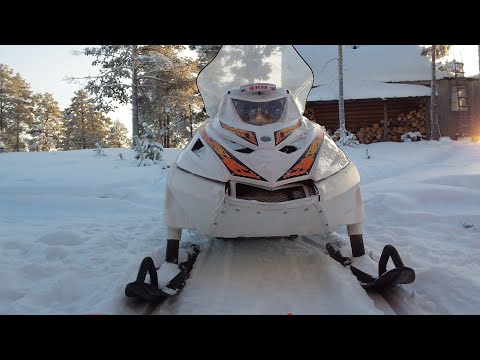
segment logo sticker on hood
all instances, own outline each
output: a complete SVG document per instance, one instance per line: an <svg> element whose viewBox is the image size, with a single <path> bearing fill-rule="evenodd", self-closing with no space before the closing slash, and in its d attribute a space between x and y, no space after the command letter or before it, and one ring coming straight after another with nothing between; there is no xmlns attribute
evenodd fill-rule
<svg viewBox="0 0 480 360"><path fill-rule="evenodd" d="M253 144L258 146L256 135L254 132L236 128L229 126L220 121L220 123L221 127L234 133L238 136L247 141Z"/></svg>
<svg viewBox="0 0 480 360"><path fill-rule="evenodd" d="M207 135L205 127L200 129L200 133L202 137L207 143L224 164L232 175L247 178L264 181L268 181L262 177L252 170L245 165L239 160L219 144L219 143L212 139Z"/></svg>
<svg viewBox="0 0 480 360"><path fill-rule="evenodd" d="M278 130L274 132L275 140L275 145L279 144L292 134L293 131L301 126L301 121L300 119L297 123L292 126L279 130Z"/></svg>
<svg viewBox="0 0 480 360"><path fill-rule="evenodd" d="M314 163L318 153L320 149L321 144L324 138L324 134L322 130L317 130L316 136L308 147L302 155L288 171L276 181L280 181L309 174L310 171Z"/></svg>

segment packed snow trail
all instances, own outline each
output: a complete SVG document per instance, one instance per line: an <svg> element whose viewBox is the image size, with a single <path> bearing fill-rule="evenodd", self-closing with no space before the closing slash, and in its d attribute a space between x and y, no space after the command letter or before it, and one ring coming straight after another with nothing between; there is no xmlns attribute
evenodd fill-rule
<svg viewBox="0 0 480 360"><path fill-rule="evenodd" d="M105 149L110 156L99 158L89 149L77 151L10 153L0 155L0 261L3 284L0 293L0 313L6 314L135 314L143 311L125 307L124 286L135 279L142 258L151 254L153 250L165 244L166 228L162 221L164 206L164 187L167 170L182 149L166 149L162 166L138 167L131 149ZM397 248L405 264L416 271L415 283L400 286L384 295L399 314L472 315L480 312L480 248L478 244L480 236L480 144L442 139L438 141L411 143L379 143L345 148L350 158L358 165L361 175L366 217L364 239L368 254L377 259L386 243ZM187 285L178 298L161 305L154 313L215 313L220 313L219 306L208 307L208 300L222 285L209 289L204 282L202 266L212 260L204 257L217 240L196 236L185 230L183 240L198 243L202 248ZM302 291L317 291L306 310L297 313L314 313L313 301L321 301L319 281L326 276L325 268L331 270L332 283L337 287L353 286L353 274L328 257L329 263L313 265L309 268L324 271L316 274L318 282L312 280L293 287L299 300L305 301L307 295ZM244 301L247 293L253 308L257 298L274 303L286 297L299 305L293 294L278 296L252 290L258 279L252 279L240 293L239 299ZM267 313L259 311L248 311L233 299L229 312L226 305L232 296L223 299L223 313ZM272 305L270 313L295 314L295 310ZM279 287L286 288L292 273L287 278L267 288L275 290ZM343 302L356 309L361 294ZM255 250L251 261L265 254L251 241ZM318 305L322 314L339 312L337 305L331 310ZM344 227L337 230L346 242L348 238ZM206 292L196 300L190 291L196 292ZM188 302L199 307L191 310L186 306ZM355 294L364 290L356 283ZM369 160L364 159L366 148L371 156ZM119 151L124 154L124 161L118 158ZM316 262L325 258L318 254Z"/></svg>
<svg viewBox="0 0 480 360"><path fill-rule="evenodd" d="M286 315L291 314L303 315L324 314L368 314L403 315L430 314L435 305L402 285L383 293L363 289L348 268L342 266L328 256L325 249L326 242L339 239L339 235L335 233L327 237L311 236L300 236L294 239L281 238L229 239L210 239L198 236L202 249L185 288L177 297L166 299L156 306L125 298L118 313L135 315L230 314L244 314ZM156 255L161 257L164 247L156 250ZM351 299L355 299L353 308Z"/></svg>
<svg viewBox="0 0 480 360"><path fill-rule="evenodd" d="M152 312L153 315L170 314L265 314L269 315L334 314L383 314L384 312L375 307L374 303L349 270L344 268L319 249L306 243L300 238L291 240L284 238L268 239L264 238L246 239L209 239L201 244L201 251L199 255L185 287L179 296L168 299Z"/></svg>
<svg viewBox="0 0 480 360"><path fill-rule="evenodd" d="M166 299L155 305L120 295L121 300L115 314L130 315L179 315L186 314L199 315L228 314L273 315L370 314L403 315L433 314L438 312L437 303L414 291L412 284L398 285L394 288L381 292L374 290L364 290L348 267L344 267L329 256L325 246L327 242L338 241L345 243L346 239L337 233L326 236L315 235L293 238L212 239L187 231L186 238L200 245L201 250L185 287L177 296ZM150 254L158 264L164 261L165 246L162 245ZM379 255L370 250L365 255L378 261ZM133 271L129 278L134 279Z"/></svg>

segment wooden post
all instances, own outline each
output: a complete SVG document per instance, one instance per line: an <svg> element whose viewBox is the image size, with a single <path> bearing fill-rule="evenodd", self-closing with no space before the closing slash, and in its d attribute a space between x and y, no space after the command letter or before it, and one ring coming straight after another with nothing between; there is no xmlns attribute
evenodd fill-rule
<svg viewBox="0 0 480 360"><path fill-rule="evenodd" d="M387 105L387 101L385 98L384 103L384 125L383 140L385 143L386 139L387 126L388 110Z"/></svg>
<svg viewBox="0 0 480 360"><path fill-rule="evenodd" d="M347 135L345 119L344 97L343 70L343 45L338 45L338 71L339 93L339 121L340 139Z"/></svg>
<svg viewBox="0 0 480 360"><path fill-rule="evenodd" d="M434 132L435 126L437 119L437 103L436 96L437 98L436 91L436 69L435 65L436 57L436 45L432 45L431 74L432 72L431 81L431 90L430 113L430 140L439 140L435 136Z"/></svg>

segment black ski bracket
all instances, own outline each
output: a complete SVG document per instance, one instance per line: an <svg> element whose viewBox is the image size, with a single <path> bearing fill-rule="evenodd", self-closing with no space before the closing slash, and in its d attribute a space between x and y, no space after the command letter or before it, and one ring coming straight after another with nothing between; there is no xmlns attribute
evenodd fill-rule
<svg viewBox="0 0 480 360"><path fill-rule="evenodd" d="M135 281L126 285L125 290L125 295L128 297L137 298L151 303L156 304L169 297L176 295L184 286L199 252L199 246L194 244L191 245L191 250L186 261L178 264L180 271L175 277L171 279L167 285L162 289L159 288L158 283L157 269L151 257L145 257L142 261ZM150 283L145 282L147 272L150 277Z"/></svg>
<svg viewBox="0 0 480 360"><path fill-rule="evenodd" d="M380 291L391 288L399 284L405 284L412 283L415 279L415 271L411 268L405 266L398 252L394 246L389 244L384 247L379 262L378 277L368 274L352 265L352 259L348 257L343 256L340 251L340 244L336 243L328 243L326 246L329 255L344 266L350 266L350 269L360 282L362 287L366 289L371 289ZM387 271L387 264L390 258L391 258L396 268Z"/></svg>
<svg viewBox="0 0 480 360"><path fill-rule="evenodd" d="M398 284L405 284L412 283L415 279L415 272L412 268L404 266L403 262L398 252L394 246L389 244L384 247L379 262L379 273L377 278L364 272L352 265L350 265L350 269L360 282L363 288L368 289L382 290L391 288ZM390 257L396 267L387 271L386 267Z"/></svg>

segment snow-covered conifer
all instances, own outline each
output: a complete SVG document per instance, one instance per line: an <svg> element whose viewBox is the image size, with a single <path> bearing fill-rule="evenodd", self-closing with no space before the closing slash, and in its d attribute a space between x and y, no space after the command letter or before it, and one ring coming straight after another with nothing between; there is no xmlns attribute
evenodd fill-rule
<svg viewBox="0 0 480 360"><path fill-rule="evenodd" d="M136 154L135 158L139 160L138 166L147 166L159 163L162 159L162 153L164 149L162 145L155 141L155 137L153 132L145 121L142 125L144 130L143 134L135 137L135 148Z"/></svg>

